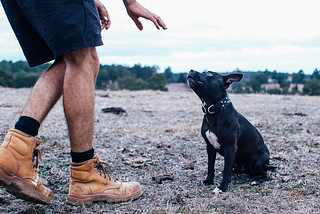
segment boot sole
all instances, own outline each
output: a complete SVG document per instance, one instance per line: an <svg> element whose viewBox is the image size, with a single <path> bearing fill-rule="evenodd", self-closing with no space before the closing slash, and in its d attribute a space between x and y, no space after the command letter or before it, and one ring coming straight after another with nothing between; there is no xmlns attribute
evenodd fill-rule
<svg viewBox="0 0 320 214"><path fill-rule="evenodd" d="M95 202L99 202L116 203L125 202L137 199L142 195L142 190L140 190L126 197L120 197L116 195L107 194L103 194L83 195L72 195L68 194L67 197L67 203L70 205L77 205L75 206L84 205L89 205Z"/></svg>
<svg viewBox="0 0 320 214"><path fill-rule="evenodd" d="M1 165L0 166L0 185L2 185L6 190L6 191L15 196L21 199L35 203L41 204L45 204L50 205L51 203L51 199L47 199L42 197L39 195L34 187L30 186L30 184L19 177L16 176L10 173Z"/></svg>

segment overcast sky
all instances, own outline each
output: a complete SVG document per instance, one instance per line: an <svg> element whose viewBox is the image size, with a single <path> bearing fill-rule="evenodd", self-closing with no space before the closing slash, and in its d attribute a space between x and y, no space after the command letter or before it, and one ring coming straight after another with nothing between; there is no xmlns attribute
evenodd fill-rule
<svg viewBox="0 0 320 214"><path fill-rule="evenodd" d="M149 21L141 20L144 26L144 31L139 31L133 22L127 15L121 0L102 0L109 12L112 22L111 28L102 34L104 46L98 48L101 64L119 64L131 66L137 63L150 66L159 65L161 73L166 67L170 66L173 72L188 72L191 68L199 71L208 70L223 72L238 69L245 71L272 70L292 73L301 70L310 75L316 68L320 69L320 0L203 0L197 1L175 0L139 0L141 4L161 17L167 26L168 30L157 30ZM0 13L0 60L25 60L1 6Z"/></svg>

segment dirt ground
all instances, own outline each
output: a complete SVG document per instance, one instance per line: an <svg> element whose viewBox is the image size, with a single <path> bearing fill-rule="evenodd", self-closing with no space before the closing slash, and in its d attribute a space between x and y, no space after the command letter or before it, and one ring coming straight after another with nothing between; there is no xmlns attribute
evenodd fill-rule
<svg viewBox="0 0 320 214"><path fill-rule="evenodd" d="M63 112L62 101L59 101L41 126L39 134L43 142L40 147L43 159L40 164L39 171L44 182L54 193L52 205L37 205L17 199L0 188L0 213L7 213L199 213L320 213L320 106L319 97L252 94L247 95L229 94L236 109L241 113L259 129L271 153L271 164L276 165L278 169L267 172L271 180L259 185L251 186L252 179L242 174L233 174L231 183L227 192L222 194L214 194L213 189L218 186L222 178L223 157L217 155L215 184L207 187L201 183L206 177L207 161L206 146L200 134L200 129L203 115L200 101L194 93L188 90L172 91L166 92L144 91L96 91L96 103L94 140L95 150L102 160L108 163L113 170L112 176L121 181L137 181L141 183L144 193L139 200L116 204L98 203L88 206L70 206L65 203L68 190L70 151L67 128ZM0 140L2 141L8 129L13 127L30 93L31 89L16 89L0 88ZM108 107L122 107L127 114L102 113L102 109ZM158 183L154 178L160 175L168 175L171 179Z"/></svg>

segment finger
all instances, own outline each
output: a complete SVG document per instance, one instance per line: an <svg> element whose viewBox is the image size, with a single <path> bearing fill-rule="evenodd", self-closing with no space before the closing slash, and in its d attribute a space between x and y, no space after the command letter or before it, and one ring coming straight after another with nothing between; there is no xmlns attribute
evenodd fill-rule
<svg viewBox="0 0 320 214"><path fill-rule="evenodd" d="M106 26L105 22L101 21L101 30L103 30Z"/></svg>
<svg viewBox="0 0 320 214"><path fill-rule="evenodd" d="M152 16L152 17L149 18L150 22L151 20L159 31L160 27L158 23L157 19Z"/></svg>
<svg viewBox="0 0 320 214"><path fill-rule="evenodd" d="M143 30L143 26L141 22L137 19L135 20L134 21L139 30L142 31Z"/></svg>
<svg viewBox="0 0 320 214"><path fill-rule="evenodd" d="M167 28L166 26L160 17L154 14L149 18L152 22L153 22L158 30L160 30L160 28L163 28L165 31Z"/></svg>
<svg viewBox="0 0 320 214"><path fill-rule="evenodd" d="M110 28L111 24L111 20L109 19L106 23L105 29L108 30Z"/></svg>
<svg viewBox="0 0 320 214"><path fill-rule="evenodd" d="M111 24L110 18L107 10L104 6L100 7L98 9L101 22L101 29L109 29Z"/></svg>
<svg viewBox="0 0 320 214"><path fill-rule="evenodd" d="M105 13L106 11L105 17L104 15L106 22L105 30L106 28L106 30L110 28L111 24L111 20L108 12L106 9Z"/></svg>
<svg viewBox="0 0 320 214"><path fill-rule="evenodd" d="M158 17L157 22L159 26L160 26L165 30L167 30L167 28L165 24L160 17Z"/></svg>

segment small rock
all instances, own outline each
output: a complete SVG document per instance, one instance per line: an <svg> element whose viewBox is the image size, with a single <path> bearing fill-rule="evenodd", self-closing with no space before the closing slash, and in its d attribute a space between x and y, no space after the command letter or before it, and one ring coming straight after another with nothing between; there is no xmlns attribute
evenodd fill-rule
<svg viewBox="0 0 320 214"><path fill-rule="evenodd" d="M184 165L184 169L187 169L185 170L189 169L194 170L195 162L196 161L192 161L192 162L187 163Z"/></svg>
<svg viewBox="0 0 320 214"><path fill-rule="evenodd" d="M168 174L164 174L162 175L154 176L151 178L157 182L157 183L161 184L165 181L173 181L174 179L174 177L172 175Z"/></svg>

